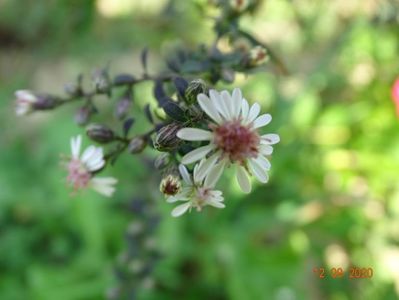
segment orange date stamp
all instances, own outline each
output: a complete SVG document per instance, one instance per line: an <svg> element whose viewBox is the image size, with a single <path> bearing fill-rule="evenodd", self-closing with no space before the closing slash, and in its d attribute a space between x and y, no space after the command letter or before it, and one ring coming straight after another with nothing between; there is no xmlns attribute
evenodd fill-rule
<svg viewBox="0 0 399 300"><path fill-rule="evenodd" d="M329 270L322 267L315 267L312 271L318 278L322 279L327 278L331 278L335 279L339 278L360 279L369 279L373 277L373 268L369 267L365 268L355 267L351 267L347 270L342 269L344 268L338 267L336 268L334 267L330 269Z"/></svg>

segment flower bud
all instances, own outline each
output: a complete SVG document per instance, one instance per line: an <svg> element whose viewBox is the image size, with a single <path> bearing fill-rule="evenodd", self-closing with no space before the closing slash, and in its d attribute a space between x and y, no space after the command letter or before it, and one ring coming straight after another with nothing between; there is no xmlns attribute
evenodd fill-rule
<svg viewBox="0 0 399 300"><path fill-rule="evenodd" d="M254 67L258 66L268 61L269 57L268 52L267 54L267 49L263 47L258 45L251 49L249 53L248 60L249 66Z"/></svg>
<svg viewBox="0 0 399 300"><path fill-rule="evenodd" d="M170 174L163 178L160 184L160 191L166 196L173 196L177 194L180 191L181 187L181 182L179 178Z"/></svg>
<svg viewBox="0 0 399 300"><path fill-rule="evenodd" d="M33 111L34 110L34 106L32 105L38 101L38 97L32 92L28 90L19 90L15 92L16 102L16 107L15 111L18 116L26 115Z"/></svg>
<svg viewBox="0 0 399 300"><path fill-rule="evenodd" d="M113 141L115 137L113 130L108 127L104 125L98 124L90 124L86 129L86 134L94 141L100 143L108 143Z"/></svg>
<svg viewBox="0 0 399 300"><path fill-rule="evenodd" d="M188 104L191 104L196 103L197 99L197 95L201 93L207 94L208 93L208 89L206 83L201 79L195 79L189 83L188 87L185 92L185 98Z"/></svg>
<svg viewBox="0 0 399 300"><path fill-rule="evenodd" d="M156 169L160 170L166 167L170 162L170 154L168 153L163 153L157 157L154 163L154 165Z"/></svg>
<svg viewBox="0 0 399 300"><path fill-rule="evenodd" d="M40 95L28 90L19 90L15 92L16 100L16 114L19 116L26 115L30 113L35 110L46 110L54 108L58 105L57 99L50 95Z"/></svg>
<svg viewBox="0 0 399 300"><path fill-rule="evenodd" d="M171 123L161 128L158 132L154 142L154 147L159 151L164 152L168 152L172 150L177 148L180 145L181 141L176 135L179 130L181 129L181 125L180 125L176 123Z"/></svg>
<svg viewBox="0 0 399 300"><path fill-rule="evenodd" d="M93 72L92 78L94 86L97 92L102 93L108 93L110 90L111 84L109 76L105 69L101 69L103 70L97 70Z"/></svg>
<svg viewBox="0 0 399 300"><path fill-rule="evenodd" d="M124 119L127 115L131 106L131 99L128 97L122 97L117 103L115 109L115 114L118 119Z"/></svg>
<svg viewBox="0 0 399 300"><path fill-rule="evenodd" d="M243 12L248 6L249 2L248 0L230 0L230 7L235 11L239 13Z"/></svg>
<svg viewBox="0 0 399 300"><path fill-rule="evenodd" d="M93 110L92 108L87 106L82 106L84 107L80 107L75 113L74 120L77 125L82 126L86 125L89 122L91 114L92 114Z"/></svg>
<svg viewBox="0 0 399 300"><path fill-rule="evenodd" d="M141 136L137 136L131 140L128 146L128 151L132 154L136 154L140 153L144 150L147 145L147 142L145 138Z"/></svg>

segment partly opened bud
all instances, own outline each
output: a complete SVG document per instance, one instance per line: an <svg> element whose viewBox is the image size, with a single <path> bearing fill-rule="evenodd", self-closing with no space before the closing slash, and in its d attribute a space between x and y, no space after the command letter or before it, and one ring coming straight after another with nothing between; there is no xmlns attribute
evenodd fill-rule
<svg viewBox="0 0 399 300"><path fill-rule="evenodd" d="M93 83L97 92L102 93L108 93L110 90L111 86L111 82L108 74L106 70L102 69L104 70L98 70L94 71L92 77Z"/></svg>
<svg viewBox="0 0 399 300"><path fill-rule="evenodd" d="M33 107L34 103L38 101L38 97L32 92L28 90L19 90L15 92L16 100L16 114L19 116L25 115L33 111Z"/></svg>
<svg viewBox="0 0 399 300"><path fill-rule="evenodd" d="M160 184L160 191L166 196L173 196L177 194L180 191L181 187L181 182L179 178L175 176L171 175L169 175L162 179L162 180Z"/></svg>
<svg viewBox="0 0 399 300"><path fill-rule="evenodd" d="M86 132L89 137L94 141L95 141L99 143L108 143L113 141L115 137L113 130L108 127L104 125L98 124L92 124L87 127Z"/></svg>
<svg viewBox="0 0 399 300"><path fill-rule="evenodd" d="M128 151L132 154L136 154L140 153L144 150L147 145L147 142L145 138L141 136L137 136L131 140L128 146Z"/></svg>
<svg viewBox="0 0 399 300"><path fill-rule="evenodd" d="M185 97L188 104L192 104L196 102L197 100L197 95L201 93L207 94L208 93L208 89L206 83L201 79L195 79L189 83L189 85L185 92Z"/></svg>
<svg viewBox="0 0 399 300"><path fill-rule="evenodd" d="M167 152L177 148L181 142L181 139L180 139L176 136L177 132L181 129L180 125L176 123L172 123L163 127L159 130L154 142L154 147L159 151L163 152Z"/></svg>
<svg viewBox="0 0 399 300"><path fill-rule="evenodd" d="M249 53L248 62L250 66L255 67L260 65L268 61L269 57L268 52L267 54L267 49L263 47L258 45L251 49Z"/></svg>
<svg viewBox="0 0 399 300"><path fill-rule="evenodd" d="M46 110L51 109L57 106L58 102L55 98L49 95L40 95L28 90L19 90L15 92L16 100L16 114L19 116L26 115L35 110Z"/></svg>

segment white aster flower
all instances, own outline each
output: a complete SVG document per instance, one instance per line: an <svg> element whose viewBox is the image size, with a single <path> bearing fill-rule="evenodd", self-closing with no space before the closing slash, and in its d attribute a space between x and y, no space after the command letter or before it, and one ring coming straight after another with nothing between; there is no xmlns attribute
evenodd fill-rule
<svg viewBox="0 0 399 300"><path fill-rule="evenodd" d="M204 159L198 164L194 166L193 176L191 176L184 165L179 165L179 171L183 180L186 185L180 191L180 192L173 196L169 196L167 199L167 203L173 203L179 201L184 201L185 203L181 204L174 208L171 214L174 218L180 216L190 209L195 208L199 211L201 211L203 207L209 205L218 208L223 208L226 206L222 203L224 199L221 191L215 190L212 188L214 187L213 183L206 179L198 179L198 171L201 166L204 162Z"/></svg>
<svg viewBox="0 0 399 300"><path fill-rule="evenodd" d="M38 101L38 97L32 92L28 90L19 90L15 92L16 101L16 105L15 110L17 116L21 116L26 115L33 111L34 109L34 104Z"/></svg>
<svg viewBox="0 0 399 300"><path fill-rule="evenodd" d="M71 149L72 155L70 160L67 165L68 172L67 181L75 190L77 190L89 187L101 194L108 197L112 196L115 190L114 186L117 182L117 179L110 177L95 177L94 172L100 170L105 164L103 153L103 149L100 147L90 146L85 149L81 156L80 153L82 139L80 135L75 138L71 137Z"/></svg>
<svg viewBox="0 0 399 300"><path fill-rule="evenodd" d="M252 174L260 181L264 183L268 182L268 172L271 166L270 162L265 156L270 155L274 149L271 145L278 143L280 139L277 134L270 134L260 135L258 129L268 124L272 118L269 113L258 116L260 111L260 106L257 102L250 107L247 100L243 98L240 89L235 88L231 96L226 90L220 93L215 90L210 90L209 97L204 94L199 94L197 98L199 104L203 110L213 121L209 125L210 131L196 128L183 128L176 134L179 138L189 141L209 141L208 145L200 147L186 154L182 159L182 164L190 164L207 157L203 164L198 168L197 175L197 179L201 180L206 177L207 180L215 184L226 166L230 164L236 164L236 178L242 190L247 193L252 189L248 175Z"/></svg>

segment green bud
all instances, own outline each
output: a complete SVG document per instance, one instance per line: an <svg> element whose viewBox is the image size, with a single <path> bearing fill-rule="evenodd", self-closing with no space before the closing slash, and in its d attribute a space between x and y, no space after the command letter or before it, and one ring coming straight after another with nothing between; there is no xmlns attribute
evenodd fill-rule
<svg viewBox="0 0 399 300"><path fill-rule="evenodd" d="M132 154L136 154L140 153L144 150L147 145L147 142L145 138L141 136L137 136L131 140L128 146L128 151Z"/></svg>
<svg viewBox="0 0 399 300"><path fill-rule="evenodd" d="M188 104L192 104L196 103L197 99L197 95L201 93L207 94L208 92L208 88L205 82L201 79L195 79L189 83L188 87L185 92L185 98Z"/></svg>
<svg viewBox="0 0 399 300"><path fill-rule="evenodd" d="M115 138L115 136L113 130L108 127L104 125L98 124L90 124L86 129L86 133L88 137L94 141L102 144L112 142Z"/></svg>
<svg viewBox="0 0 399 300"><path fill-rule="evenodd" d="M171 123L161 128L158 132L154 142L154 148L162 152L168 152L175 149L180 145L181 141L176 135L179 130L181 129L181 125L180 125L176 123Z"/></svg>

